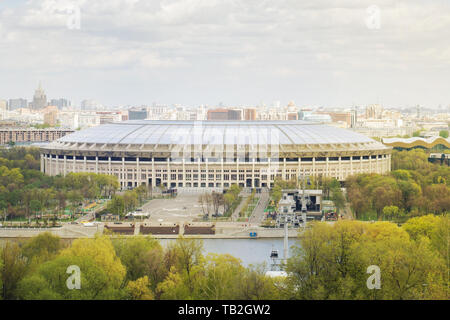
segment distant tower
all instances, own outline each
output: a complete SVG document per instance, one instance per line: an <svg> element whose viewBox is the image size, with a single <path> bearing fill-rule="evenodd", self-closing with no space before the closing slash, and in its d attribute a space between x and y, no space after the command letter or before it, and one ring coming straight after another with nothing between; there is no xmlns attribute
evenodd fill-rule
<svg viewBox="0 0 450 320"><path fill-rule="evenodd" d="M43 89L42 88L41 83L39 83L39 87L37 88L33 97L32 108L34 110L39 110L45 108L47 105L47 98Z"/></svg>
<svg viewBox="0 0 450 320"><path fill-rule="evenodd" d="M417 118L420 118L420 105L417 105L416 109L417 111Z"/></svg>

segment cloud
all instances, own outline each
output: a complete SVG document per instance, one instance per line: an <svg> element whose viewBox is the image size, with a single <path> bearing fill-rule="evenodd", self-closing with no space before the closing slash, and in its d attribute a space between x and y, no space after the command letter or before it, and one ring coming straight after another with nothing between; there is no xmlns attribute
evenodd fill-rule
<svg viewBox="0 0 450 320"><path fill-rule="evenodd" d="M427 76L436 81L435 97L430 103L450 100L440 82L450 67L450 4L444 0L426 2L418 0L340 0L297 1L293 0L167 0L155 1L133 0L33 0L13 5L9 2L0 7L0 71L27 80L27 90L39 80L47 78L57 91L60 86L58 79L62 73L71 75L73 95L82 99L84 88L95 78L98 91L111 93L98 100L139 102L144 103L146 99L164 100L169 104L175 90L178 98L192 104L213 103L202 98L225 102L222 88L227 88L238 104L264 99L304 101L313 104L327 103L331 105L350 103L363 80L382 92L391 80L404 85L399 87L401 94L391 95L388 100L394 104L429 100L418 92L419 83L412 85L403 80L419 76L427 66ZM380 7L381 20L380 29L372 30L366 27L367 9L371 4ZM111 78L124 88L134 83L129 94L116 95L115 90L108 90ZM315 93L324 84L339 97L339 101L325 101L325 95ZM73 18L74 8L80 8L80 29L67 29L68 19ZM139 82L147 82L161 90L151 96L139 91ZM2 79L0 85L5 88L0 94L9 95L9 91L18 93L17 84ZM374 95L367 89L357 94L362 103L369 103ZM383 84L382 78L391 79Z"/></svg>

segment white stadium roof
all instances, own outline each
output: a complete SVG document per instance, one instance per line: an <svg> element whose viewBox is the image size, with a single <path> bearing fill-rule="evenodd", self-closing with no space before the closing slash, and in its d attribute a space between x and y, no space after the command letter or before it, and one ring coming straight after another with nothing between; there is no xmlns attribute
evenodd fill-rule
<svg viewBox="0 0 450 320"><path fill-rule="evenodd" d="M135 120L116 123L106 124L75 132L57 140L63 143L85 143L108 144L139 145L195 145L199 144L206 145L226 145L230 144L249 145L257 145L280 144L284 145L327 144L370 143L375 143L372 139L361 134L348 130L320 124L301 121L170 121Z"/></svg>

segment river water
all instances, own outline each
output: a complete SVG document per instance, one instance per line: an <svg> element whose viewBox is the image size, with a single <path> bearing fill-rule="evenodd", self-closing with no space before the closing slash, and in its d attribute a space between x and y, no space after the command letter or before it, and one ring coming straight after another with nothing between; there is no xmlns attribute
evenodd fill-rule
<svg viewBox="0 0 450 320"><path fill-rule="evenodd" d="M277 249L279 254L279 258L283 258L283 252L284 240L278 238L270 239L203 239L204 254L212 253L223 254L229 254L241 260L244 266L259 264L266 262L268 267L271 263L270 254L273 249ZM289 256L291 256L293 245L298 245L298 241L293 238L288 240L289 252ZM173 239L160 239L161 244L164 246L171 241L176 241Z"/></svg>
<svg viewBox="0 0 450 320"><path fill-rule="evenodd" d="M241 259L243 265L246 266L266 263L269 267L271 262L270 255L272 249L278 250L279 258L283 258L283 252L284 240L281 238L270 238L268 239L203 239L204 254L212 253L223 254L229 254L237 258ZM298 241L294 238L290 238L288 242L289 250L288 254L291 256L292 250L292 246L298 245ZM159 239L160 243L165 246L170 242L176 239ZM5 241L4 239L0 239L0 247Z"/></svg>

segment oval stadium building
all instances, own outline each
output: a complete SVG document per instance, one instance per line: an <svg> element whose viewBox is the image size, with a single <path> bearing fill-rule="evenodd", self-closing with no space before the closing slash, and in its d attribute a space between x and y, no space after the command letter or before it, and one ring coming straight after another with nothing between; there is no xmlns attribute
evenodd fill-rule
<svg viewBox="0 0 450 320"><path fill-rule="evenodd" d="M359 173L384 173L390 171L391 148L363 135L347 130L321 124L299 121L165 121L137 120L102 125L69 134L41 148L41 170L49 175L64 175L71 172L88 172L117 175L122 188L136 187L143 184L155 187L162 185L168 188L227 188L233 184L251 188L266 187L273 187L275 179L292 180L304 176L321 176L334 177L341 181L345 180L347 176Z"/></svg>

